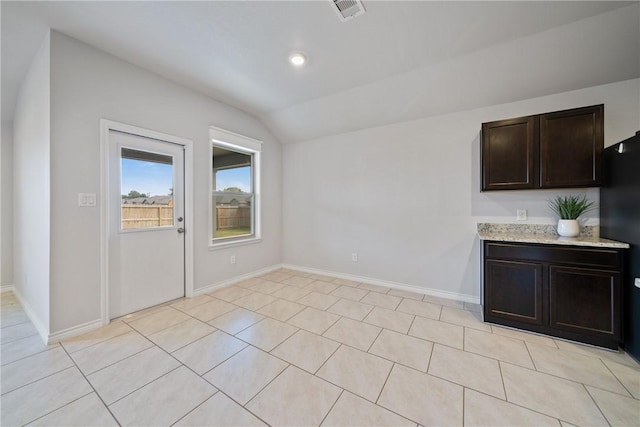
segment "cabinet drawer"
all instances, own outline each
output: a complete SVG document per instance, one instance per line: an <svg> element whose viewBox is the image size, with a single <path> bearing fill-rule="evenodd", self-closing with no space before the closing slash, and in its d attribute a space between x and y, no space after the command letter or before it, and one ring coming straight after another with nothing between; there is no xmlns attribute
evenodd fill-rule
<svg viewBox="0 0 640 427"><path fill-rule="evenodd" d="M496 259L527 260L546 262L552 262L558 264L566 263L574 265L582 265L592 267L604 267L618 269L622 267L622 257L620 251L614 249L579 247L565 247L546 245L525 244L494 242L485 242L485 257Z"/></svg>

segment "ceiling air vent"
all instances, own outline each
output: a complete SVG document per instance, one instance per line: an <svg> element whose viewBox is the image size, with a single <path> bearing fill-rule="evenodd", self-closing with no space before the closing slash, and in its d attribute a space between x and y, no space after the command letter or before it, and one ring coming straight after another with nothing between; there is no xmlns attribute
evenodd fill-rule
<svg viewBox="0 0 640 427"><path fill-rule="evenodd" d="M343 23L355 17L363 14L366 12L360 0L329 0L332 4L334 9L340 18Z"/></svg>

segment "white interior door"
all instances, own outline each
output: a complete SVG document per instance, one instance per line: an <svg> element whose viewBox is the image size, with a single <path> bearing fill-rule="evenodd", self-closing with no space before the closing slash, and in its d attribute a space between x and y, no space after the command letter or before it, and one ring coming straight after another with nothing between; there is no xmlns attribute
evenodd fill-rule
<svg viewBox="0 0 640 427"><path fill-rule="evenodd" d="M184 187L184 146L137 135L110 130L109 135L109 266L108 287L109 315L110 319L184 296L185 292Z"/></svg>

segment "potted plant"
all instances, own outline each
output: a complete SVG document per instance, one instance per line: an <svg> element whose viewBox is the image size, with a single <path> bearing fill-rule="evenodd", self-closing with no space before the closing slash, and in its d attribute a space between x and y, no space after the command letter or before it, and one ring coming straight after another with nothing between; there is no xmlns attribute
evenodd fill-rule
<svg viewBox="0 0 640 427"><path fill-rule="evenodd" d="M567 237L577 237L580 232L578 217L583 214L596 208L595 202L587 200L586 195L578 196L569 196L558 196L553 200L549 202L550 207L560 218L558 222L557 231L560 236Z"/></svg>

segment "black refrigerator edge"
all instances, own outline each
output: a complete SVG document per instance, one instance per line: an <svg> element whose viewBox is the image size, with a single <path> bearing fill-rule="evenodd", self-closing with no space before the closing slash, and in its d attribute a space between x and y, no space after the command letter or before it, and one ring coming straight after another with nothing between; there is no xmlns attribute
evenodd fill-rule
<svg viewBox="0 0 640 427"><path fill-rule="evenodd" d="M603 159L603 185L600 190L600 233L601 237L625 242L630 244L627 257L626 274L623 280L624 316L623 325L624 342L623 347L635 360L640 362L640 286L640 269L640 130L634 136L605 149Z"/></svg>

